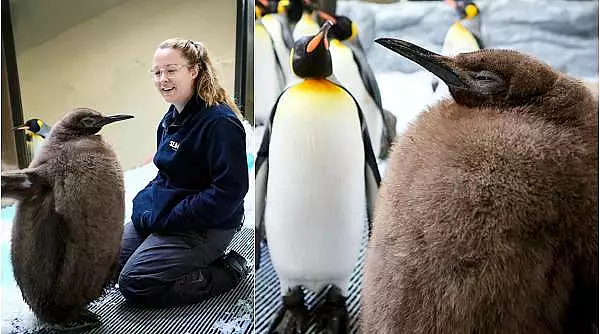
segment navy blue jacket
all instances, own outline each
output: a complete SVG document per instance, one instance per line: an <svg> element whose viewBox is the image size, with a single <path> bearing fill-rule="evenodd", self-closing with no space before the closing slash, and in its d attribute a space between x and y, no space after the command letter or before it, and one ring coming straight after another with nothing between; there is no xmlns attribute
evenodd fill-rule
<svg viewBox="0 0 600 334"><path fill-rule="evenodd" d="M247 192L249 186L244 127L233 111L226 104L207 107L204 101L194 96L186 105L180 114L171 106L158 127L157 136L157 150L153 160L159 171L155 179L136 195L133 201L132 221L138 232L145 235L154 232L158 232L211 229L233 229L241 226L244 214L243 199Z"/></svg>

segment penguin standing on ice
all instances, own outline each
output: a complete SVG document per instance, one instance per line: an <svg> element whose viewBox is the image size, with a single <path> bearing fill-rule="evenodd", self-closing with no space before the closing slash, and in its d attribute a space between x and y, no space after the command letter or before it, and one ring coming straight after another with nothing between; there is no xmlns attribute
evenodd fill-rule
<svg viewBox="0 0 600 334"><path fill-rule="evenodd" d="M256 13L254 35L254 70L258 74L254 76L254 85L255 89L254 100L255 125L262 125L267 121L274 102L285 87L287 78L286 72L289 72L289 66L285 66L277 51L277 43L282 43L281 41L273 38L281 37L281 25L277 31L277 28L272 28L270 33L267 22L271 22L271 26L278 23L273 19L277 8L275 4L266 0L258 0L255 6Z"/></svg>
<svg viewBox="0 0 600 334"><path fill-rule="evenodd" d="M476 51L484 48L481 36L481 17L479 8L472 0L444 0L448 5L454 9L457 15L457 19L449 28L445 36L442 48L441 54L445 56L454 56L461 53ZM448 87L437 78L432 79L432 88L437 96L449 96ZM440 85L443 87L438 87Z"/></svg>
<svg viewBox="0 0 600 334"><path fill-rule="evenodd" d="M99 135L95 135L104 125L133 117L126 114L106 117L91 109L80 108L66 114L53 128L39 155L35 157L27 169L1 173L1 195L19 200L12 229L11 258L15 278L24 299L37 317L61 329L72 330L99 326L99 317L87 310L86 305L101 294L106 284L115 278L124 221L124 191L123 174L115 154Z"/></svg>
<svg viewBox="0 0 600 334"><path fill-rule="evenodd" d="M483 50L450 57L439 55L406 42L385 37L375 42L419 64L436 75L449 86L453 100L444 100L420 115L398 139L390 158L378 201L373 233L368 246L362 290L362 327L365 333L597 333L598 323L598 102L582 83L556 71L534 58L514 51L500 50Z"/></svg>
<svg viewBox="0 0 600 334"><path fill-rule="evenodd" d="M330 50L333 67L333 75L353 96L358 102L364 114L371 140L373 150L379 158L386 158L396 135L396 117L388 111L383 109L379 88L373 72L366 58L364 50L358 38L358 30L354 22L345 16L332 16L322 11L317 12L321 19L334 22L331 29Z"/></svg>
<svg viewBox="0 0 600 334"><path fill-rule="evenodd" d="M347 314L345 303L351 273L356 264L361 244L365 217L369 219L380 180L378 169L359 105L346 89L326 79L332 72L327 34L332 24L327 21L316 35L300 37L294 44L292 69L303 81L288 88L280 96L274 107L257 156L256 197L256 211L257 226L264 222L272 264L277 273L283 296L283 307L273 321L270 332L283 333L297 333L306 330L309 319L302 286L316 292L332 284L324 304L315 311L320 327L328 333L343 333L347 331Z"/></svg>
<svg viewBox="0 0 600 334"><path fill-rule="evenodd" d="M29 158L28 160L31 161L39 152L44 142L45 138L49 135L51 129L52 128L39 118L33 118L35 119L30 119L23 124L17 127L13 128L13 131L25 131L25 141Z"/></svg>

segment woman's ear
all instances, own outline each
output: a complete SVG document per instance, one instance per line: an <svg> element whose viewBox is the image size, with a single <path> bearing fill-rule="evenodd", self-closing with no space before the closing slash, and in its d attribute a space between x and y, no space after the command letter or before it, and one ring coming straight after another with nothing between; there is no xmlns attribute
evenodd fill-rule
<svg viewBox="0 0 600 334"><path fill-rule="evenodd" d="M197 78L197 77L199 73L199 66L200 65L196 64L190 69L191 73L193 79Z"/></svg>

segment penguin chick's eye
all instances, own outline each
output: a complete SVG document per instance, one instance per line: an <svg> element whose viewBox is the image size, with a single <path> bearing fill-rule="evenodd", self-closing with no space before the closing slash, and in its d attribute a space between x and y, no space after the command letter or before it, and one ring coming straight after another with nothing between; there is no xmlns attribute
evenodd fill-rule
<svg viewBox="0 0 600 334"><path fill-rule="evenodd" d="M474 79L475 83L481 92L491 94L496 93L502 90L504 85L504 80L500 76L493 72L484 70L483 71L475 72L472 77Z"/></svg>
<svg viewBox="0 0 600 334"><path fill-rule="evenodd" d="M80 123L85 127L93 127L96 121L94 118L90 117L85 117L81 119Z"/></svg>
<svg viewBox="0 0 600 334"><path fill-rule="evenodd" d="M499 77L494 73L490 71L484 71L486 70L475 73L475 78L476 80L487 81L495 81L499 80Z"/></svg>

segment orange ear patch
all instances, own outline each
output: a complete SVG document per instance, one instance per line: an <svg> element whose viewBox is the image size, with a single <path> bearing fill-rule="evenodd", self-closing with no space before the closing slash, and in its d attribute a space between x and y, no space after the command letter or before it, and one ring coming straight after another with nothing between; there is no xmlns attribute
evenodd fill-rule
<svg viewBox="0 0 600 334"><path fill-rule="evenodd" d="M321 41L323 37L323 33L321 32L318 33L318 34L314 36L308 44L306 50L307 53L310 53L314 51ZM326 42L326 47L328 47L327 43Z"/></svg>

